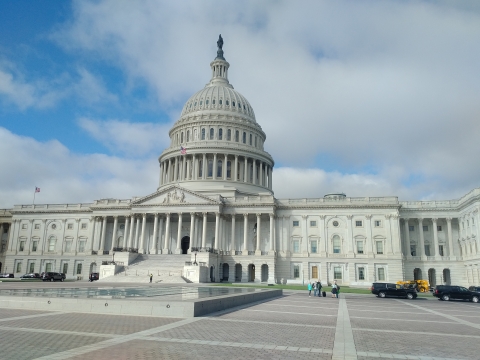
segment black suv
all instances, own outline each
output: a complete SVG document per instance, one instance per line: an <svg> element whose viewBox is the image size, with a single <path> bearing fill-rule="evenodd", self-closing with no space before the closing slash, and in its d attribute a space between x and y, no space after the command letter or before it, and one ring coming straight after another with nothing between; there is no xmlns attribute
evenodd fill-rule
<svg viewBox="0 0 480 360"><path fill-rule="evenodd" d="M406 288L402 285L391 283L373 283L371 288L371 292L381 298L390 297L401 297L409 299L414 299L417 297L417 293L415 289L410 288Z"/></svg>
<svg viewBox="0 0 480 360"><path fill-rule="evenodd" d="M469 291L475 292L479 292L480 294L480 286L470 286L469 289Z"/></svg>
<svg viewBox="0 0 480 360"><path fill-rule="evenodd" d="M441 300L447 301L452 300L465 300L474 302L478 304L480 297L480 293L475 291L471 291L466 288L461 286L445 285L439 285L434 289L433 295Z"/></svg>
<svg viewBox="0 0 480 360"><path fill-rule="evenodd" d="M99 280L99 273L93 272L95 273L91 273L89 276L89 281L92 282L96 280Z"/></svg>
<svg viewBox="0 0 480 360"><path fill-rule="evenodd" d="M65 274L61 273L51 272L45 272L44 274L43 272L42 280L45 281L50 281L52 282L58 280L63 282L64 281L66 277Z"/></svg>

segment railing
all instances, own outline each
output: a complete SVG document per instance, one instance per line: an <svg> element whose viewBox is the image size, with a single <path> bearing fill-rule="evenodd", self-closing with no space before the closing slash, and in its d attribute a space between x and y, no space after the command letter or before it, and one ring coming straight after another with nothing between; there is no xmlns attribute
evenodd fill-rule
<svg viewBox="0 0 480 360"><path fill-rule="evenodd" d="M268 251L261 251L261 255L263 256L268 255Z"/></svg>
<svg viewBox="0 0 480 360"><path fill-rule="evenodd" d="M201 248L199 247L191 247L190 251L193 253L194 252L200 252L201 250Z"/></svg>
<svg viewBox="0 0 480 360"><path fill-rule="evenodd" d="M124 266L124 262L112 261L102 261L102 265L113 265Z"/></svg>
<svg viewBox="0 0 480 360"><path fill-rule="evenodd" d="M255 251L248 251L248 255L255 255Z"/></svg>
<svg viewBox="0 0 480 360"><path fill-rule="evenodd" d="M109 251L108 250L104 250L103 253L103 255L109 255Z"/></svg>
<svg viewBox="0 0 480 360"><path fill-rule="evenodd" d="M92 249L92 253L91 251L92 255L98 255L98 252L93 250Z"/></svg>
<svg viewBox="0 0 480 360"><path fill-rule="evenodd" d="M185 266L192 266L192 261L186 261L185 264Z"/></svg>
<svg viewBox="0 0 480 360"><path fill-rule="evenodd" d="M242 251L235 251L235 255L242 255Z"/></svg>

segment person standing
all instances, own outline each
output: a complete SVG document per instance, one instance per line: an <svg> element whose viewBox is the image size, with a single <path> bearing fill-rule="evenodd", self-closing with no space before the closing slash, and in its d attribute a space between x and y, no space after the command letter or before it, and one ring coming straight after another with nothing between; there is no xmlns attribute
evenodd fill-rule
<svg viewBox="0 0 480 360"><path fill-rule="evenodd" d="M336 298L337 292L337 286L336 282L332 284L331 295L332 293L332 298Z"/></svg>
<svg viewBox="0 0 480 360"><path fill-rule="evenodd" d="M317 296L317 286L316 282L313 282L312 285L314 292L314 297Z"/></svg>
<svg viewBox="0 0 480 360"><path fill-rule="evenodd" d="M309 293L309 298L311 296L312 284L310 283L308 283L308 288L307 286Z"/></svg>
<svg viewBox="0 0 480 360"><path fill-rule="evenodd" d="M337 283L336 285L337 290L336 294L336 298L339 298L340 291L340 287Z"/></svg>
<svg viewBox="0 0 480 360"><path fill-rule="evenodd" d="M317 281L316 288L317 286L318 296L321 297L322 297L322 285L320 279Z"/></svg>
<svg viewBox="0 0 480 360"><path fill-rule="evenodd" d="M153 275L154 274L150 274L149 276L150 280L150 283L152 283Z"/></svg>

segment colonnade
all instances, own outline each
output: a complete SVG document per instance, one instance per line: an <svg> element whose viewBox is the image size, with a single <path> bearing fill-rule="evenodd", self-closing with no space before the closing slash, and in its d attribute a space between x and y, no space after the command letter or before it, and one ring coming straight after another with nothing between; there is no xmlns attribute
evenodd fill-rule
<svg viewBox="0 0 480 360"><path fill-rule="evenodd" d="M202 154L180 155L166 159L160 163L160 177L159 186L170 183L182 181L198 180L213 179L211 180L236 181L257 185L272 189L272 167L269 163L259 159L237 155L219 154L215 153L211 154L204 153Z"/></svg>

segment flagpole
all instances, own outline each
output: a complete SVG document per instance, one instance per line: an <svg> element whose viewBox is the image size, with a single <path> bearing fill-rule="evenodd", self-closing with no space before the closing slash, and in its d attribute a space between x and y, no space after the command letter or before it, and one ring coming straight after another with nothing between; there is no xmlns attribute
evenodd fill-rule
<svg viewBox="0 0 480 360"><path fill-rule="evenodd" d="M37 190L36 192L36 188L35 187L33 201L33 206L35 203L35 197Z"/></svg>

